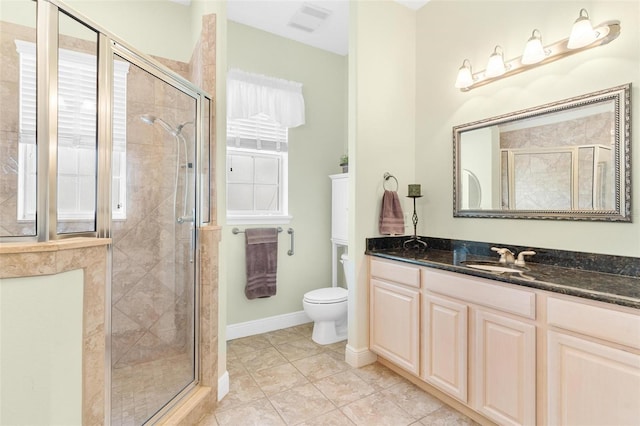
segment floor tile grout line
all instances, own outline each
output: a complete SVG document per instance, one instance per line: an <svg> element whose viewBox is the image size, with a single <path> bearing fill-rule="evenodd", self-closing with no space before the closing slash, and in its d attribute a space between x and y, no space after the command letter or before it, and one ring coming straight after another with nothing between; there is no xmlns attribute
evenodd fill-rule
<svg viewBox="0 0 640 426"><path fill-rule="evenodd" d="M280 351L272 341L267 338L271 346L287 360L287 363L281 365L289 364L304 377L307 382L305 385L298 385L301 386L305 386L310 383L334 408L322 415L338 410L341 414L345 416L350 423L354 424L341 409L341 407L336 404L324 393L316 386L314 381L313 381L300 370L296 366L293 362L316 356L322 353L333 352L338 352L328 348L319 348L322 349L320 353L311 355L294 360L290 360L285 354ZM246 370L261 391L263 392L268 402L285 424L290 425L285 419L280 411L273 403L271 398L284 392L290 391L292 388L286 389L280 392L275 393L271 395L267 394L263 388L257 382L252 374L261 370L252 371ZM278 343L278 345L283 345L296 340L302 340L307 337L303 336L293 340L289 340ZM293 424L298 424L303 423L311 419L309 418ZM330 375L316 380L317 382L332 375ZM344 370L333 374L340 374L348 370ZM246 368L241 359L240 362ZM264 368L276 368L278 366Z"/></svg>

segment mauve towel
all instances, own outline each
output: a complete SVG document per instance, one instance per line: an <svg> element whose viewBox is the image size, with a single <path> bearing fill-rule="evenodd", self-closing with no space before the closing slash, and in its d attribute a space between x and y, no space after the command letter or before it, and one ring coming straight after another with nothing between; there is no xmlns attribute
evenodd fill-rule
<svg viewBox="0 0 640 426"><path fill-rule="evenodd" d="M404 218L398 195L396 191L385 190L383 197L382 202L379 220L379 233L385 235L399 235L404 234Z"/></svg>
<svg viewBox="0 0 640 426"><path fill-rule="evenodd" d="M245 294L248 299L260 298L274 296L276 292L277 252L277 247L278 235L277 228L254 228L245 230L246 242L246 264L247 280L245 290Z"/></svg>

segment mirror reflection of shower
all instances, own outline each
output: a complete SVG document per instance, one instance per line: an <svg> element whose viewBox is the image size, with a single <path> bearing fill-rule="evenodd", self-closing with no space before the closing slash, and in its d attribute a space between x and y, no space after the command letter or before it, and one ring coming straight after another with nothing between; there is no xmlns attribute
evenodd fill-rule
<svg viewBox="0 0 640 426"><path fill-rule="evenodd" d="M188 178L189 169L192 165L188 160L187 146L186 141L182 133L183 128L188 124L192 124L192 122L186 122L178 125L174 128L169 123L162 119L150 114L144 114L139 117L144 123L152 126L157 123L166 131L174 137L176 141L176 168L174 190L174 211L177 217L176 219L177 223L182 224L186 222L194 222L194 212L187 214L187 208L189 191ZM178 215L177 210L178 185L180 168L184 169L184 186L183 190L184 196L182 215ZM181 165L180 161L181 145L184 152L184 156L185 162Z"/></svg>

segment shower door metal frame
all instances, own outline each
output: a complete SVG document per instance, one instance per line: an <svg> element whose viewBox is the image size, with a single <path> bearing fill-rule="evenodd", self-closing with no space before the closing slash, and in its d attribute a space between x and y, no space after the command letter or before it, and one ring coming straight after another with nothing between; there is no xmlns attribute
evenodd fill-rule
<svg viewBox="0 0 640 426"><path fill-rule="evenodd" d="M108 229L111 218L110 182L104 183L104 179L110 179L110 159L104 160L111 146L112 106L111 92L112 72L111 56L115 50L123 57L127 56L139 59L141 68L196 99L196 115L200 122L196 127L196 160L202 155L203 122L209 118L203 116L202 102L206 100L214 107L211 95L184 78L130 45L59 0L30 0L36 3L37 89L36 103L37 121L37 183L35 235L13 236L0 237L0 242L42 242L79 237L109 237ZM96 210L95 231L76 232L58 234L57 229L57 202L58 100L58 37L59 33L58 12L61 12L97 33L98 53L98 85L96 147ZM200 194L199 190L202 186L201 161L196 161L196 198ZM202 220L198 197L196 199L196 228L209 223L209 219Z"/></svg>
<svg viewBox="0 0 640 426"><path fill-rule="evenodd" d="M112 114L113 110L112 87L114 54L119 56L194 99L196 103L194 170L195 178L193 237L194 269L194 380L188 385L151 418L146 422L153 422L161 418L179 401L197 386L200 380L200 290L199 229L210 220L210 213L202 217L201 202L201 189L206 187L202 179L210 179L211 167L207 167L207 176L202 175L203 160L210 164L210 117L204 114L203 104L207 101L209 114L213 110L214 104L211 96L200 88L148 56L132 47L59 0L32 0L37 4L36 21L37 69L37 171L36 236L0 237L0 242L41 242L78 237L111 238L111 208ZM57 234L57 216L58 84L58 59L59 11L97 33L97 85L96 182L96 206L95 231L63 234ZM105 327L107 331L105 346L105 424L111 424L111 277L113 247L109 244L107 258ZM204 132L206 122L208 133ZM209 145L204 149L205 142Z"/></svg>
<svg viewBox="0 0 640 426"><path fill-rule="evenodd" d="M204 119L202 109L202 97L211 100L204 92L193 90L195 86L189 84L190 87L182 84L170 75L164 67L154 61L114 40L109 41L109 63L113 62L115 55L117 55L194 99L196 103L195 147L194 160L195 165L194 224L192 243L192 248L194 255L193 269L195 285L194 294L194 343L194 381L189 384L161 409L145 423L151 424L160 419L179 401L195 388L199 382L200 367L199 362L199 320L200 314L199 306L200 302L199 291L200 274L199 269L199 229L201 225L199 203L200 205L200 189L202 184L200 170L200 159L202 151L202 124ZM111 146L108 153L108 170L110 170L111 158ZM111 347L110 342L107 350L109 357L109 369L111 365L110 357ZM106 413L110 417L110 396ZM110 226L105 237L111 237ZM108 340L111 338L111 328L109 324ZM110 206L111 195L110 190L107 198ZM111 381L109 377L109 394L111 391ZM112 248L110 244L108 252L112 253ZM112 182L109 177L109 187ZM107 310L111 311L111 305Z"/></svg>

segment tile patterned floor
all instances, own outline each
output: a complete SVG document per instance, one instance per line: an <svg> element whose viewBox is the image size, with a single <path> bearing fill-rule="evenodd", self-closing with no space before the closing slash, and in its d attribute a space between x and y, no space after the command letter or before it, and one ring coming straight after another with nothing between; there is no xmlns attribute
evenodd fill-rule
<svg viewBox="0 0 640 426"><path fill-rule="evenodd" d="M227 367L230 377L230 392L219 404L216 410L201 420L199 426L288 425L321 426L364 425L368 426L387 425L393 426L422 425L475 426L475 422L444 404L385 367L377 363L357 369L350 367L344 360L345 342L323 346L315 344L311 339L311 323L300 326L235 340L228 342Z"/></svg>

